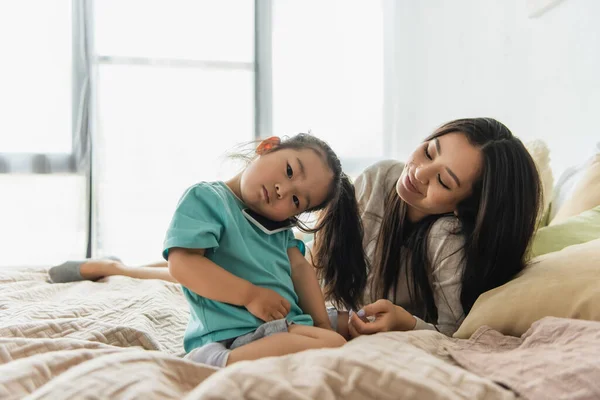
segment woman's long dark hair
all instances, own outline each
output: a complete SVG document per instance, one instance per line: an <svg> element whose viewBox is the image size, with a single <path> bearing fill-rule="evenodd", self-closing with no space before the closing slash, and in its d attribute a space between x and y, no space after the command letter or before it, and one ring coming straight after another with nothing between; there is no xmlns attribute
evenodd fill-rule
<svg viewBox="0 0 600 400"><path fill-rule="evenodd" d="M302 133L284 140L270 152L274 152L284 149L312 149L325 161L333 174L333 178L328 195L323 202L307 211L314 211L321 210L317 225L313 228L309 228L296 218L292 218L301 231L315 233L315 245L312 259L324 288L325 298L337 306L342 307L357 309L359 305L366 286L368 269L365 253L362 245L363 229L353 185L348 177L343 173L340 160L327 143L309 134Z"/></svg>
<svg viewBox="0 0 600 400"><path fill-rule="evenodd" d="M541 183L534 161L521 141L512 135L509 129L501 123L491 118L458 119L444 124L425 141L451 133L463 133L470 143L481 150L483 157L483 167L480 177L473 185L471 196L460 203L457 208L457 216L460 222L458 230L450 233L463 235L465 242L463 250L464 266L460 299L465 315L469 312L480 294L506 283L525 267L526 254L535 229L541 200ZM373 262L374 276L371 289L373 300L395 295L400 274L403 269L409 284L409 294L412 304L418 307L414 312L428 322L437 323L437 308L435 304L430 279L431 264L428 255L427 240L431 227L438 219L448 215L430 215L415 223L409 221L407 215L407 205L397 194L394 187L385 200L382 224L377 239Z"/></svg>

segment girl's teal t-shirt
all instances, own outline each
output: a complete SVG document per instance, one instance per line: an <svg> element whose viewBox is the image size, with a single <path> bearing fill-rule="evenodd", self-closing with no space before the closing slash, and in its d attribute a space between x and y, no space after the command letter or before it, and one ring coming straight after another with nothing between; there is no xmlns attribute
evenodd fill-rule
<svg viewBox="0 0 600 400"><path fill-rule="evenodd" d="M229 272L258 286L274 290L291 303L291 309L286 318L290 322L306 325L313 325L312 318L300 309L291 276L291 267L287 252L288 248L296 246L303 250L303 243L295 239L291 229L270 235L266 234L247 220L240 211L246 207L223 182L203 182L190 187L181 198L168 229L164 243L163 258L168 259L168 249L175 247L195 249L206 249L205 256ZM182 286L184 294L190 306L190 320L184 336L184 349L188 352L207 343L231 339L254 331L264 322L250 313L246 308L207 299Z"/></svg>

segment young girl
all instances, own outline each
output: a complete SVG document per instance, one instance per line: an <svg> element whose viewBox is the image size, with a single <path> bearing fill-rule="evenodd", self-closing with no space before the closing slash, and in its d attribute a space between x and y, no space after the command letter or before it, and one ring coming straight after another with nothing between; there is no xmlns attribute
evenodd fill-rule
<svg viewBox="0 0 600 400"><path fill-rule="evenodd" d="M357 197L361 207L365 233L364 244L371 266L365 300L369 304L348 320L348 313L340 313L338 330L344 335L370 334L382 331L424 329L438 330L447 335L454 333L481 293L505 284L524 268L528 247L535 229L541 197L540 179L534 161L522 143L501 122L488 118L454 120L442 126L422 143L405 162L383 161L367 169L355 182ZM317 234L313 258L315 265L321 265L327 258L329 243ZM366 317L376 317L375 322L369 322Z"/></svg>
<svg viewBox="0 0 600 400"><path fill-rule="evenodd" d="M181 198L166 234L163 256L168 262L169 279L180 283L190 307L190 321L184 336L184 346L188 359L220 367L239 361L286 354L313 348L341 346L346 340L331 329L322 294L314 269L304 257L304 244L293 237L291 227L298 224L296 216L305 212L323 209L324 218L312 231L322 230L332 241L344 234L344 244L333 251L326 267L328 280L342 304L351 307L358 305L360 291L353 289L363 287L366 281L366 265L361 243L362 229L352 184L342 171L339 159L326 143L310 135L300 134L282 142L276 136L262 141L256 150L256 156L241 173L226 182L203 182L190 187ZM67 263L53 269L50 274L53 281L64 281L69 269L76 269L81 278L119 274L123 270L106 270L111 266L121 266L119 261L101 263Z"/></svg>

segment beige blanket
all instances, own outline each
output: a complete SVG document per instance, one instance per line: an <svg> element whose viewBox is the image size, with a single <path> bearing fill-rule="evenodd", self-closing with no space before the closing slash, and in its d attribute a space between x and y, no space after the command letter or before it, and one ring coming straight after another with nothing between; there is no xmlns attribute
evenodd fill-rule
<svg viewBox="0 0 600 400"><path fill-rule="evenodd" d="M44 270L14 271L0 270L0 398L65 399L95 398L106 399L142 398L147 399L279 399L372 399L515 399L513 393L459 366L450 358L448 350L456 346L457 341L434 332L384 334L360 338L339 349L309 351L288 356L241 363L217 372L212 368L182 360L182 337L188 318L187 306L178 286L165 282L113 277L97 283L49 284Z"/></svg>

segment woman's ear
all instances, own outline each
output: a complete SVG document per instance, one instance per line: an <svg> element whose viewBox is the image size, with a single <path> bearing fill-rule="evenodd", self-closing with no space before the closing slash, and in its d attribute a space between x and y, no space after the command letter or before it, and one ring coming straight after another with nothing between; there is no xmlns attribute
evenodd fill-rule
<svg viewBox="0 0 600 400"><path fill-rule="evenodd" d="M276 136L274 136L263 140L257 147L256 152L256 154L261 155L265 154L279 146L281 142L280 138Z"/></svg>

